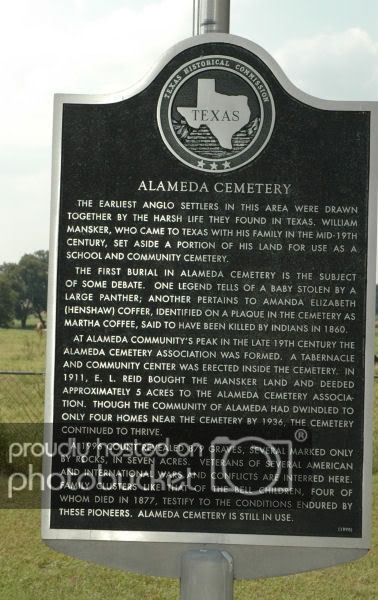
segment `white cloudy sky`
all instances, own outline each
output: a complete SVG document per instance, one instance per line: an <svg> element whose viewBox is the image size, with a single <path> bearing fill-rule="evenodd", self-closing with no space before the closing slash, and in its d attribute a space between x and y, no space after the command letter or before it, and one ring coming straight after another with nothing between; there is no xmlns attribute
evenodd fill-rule
<svg viewBox="0 0 378 600"><path fill-rule="evenodd" d="M24 253L48 248L52 114L54 93L110 93L132 86L155 64L162 53L175 43L192 35L192 0L13 0L1 4L0 45L0 183L1 205L0 232L0 262L17 261ZM231 32L256 42L274 56L291 80L304 91L323 98L358 100L378 100L378 2L373 0L231 0Z"/></svg>

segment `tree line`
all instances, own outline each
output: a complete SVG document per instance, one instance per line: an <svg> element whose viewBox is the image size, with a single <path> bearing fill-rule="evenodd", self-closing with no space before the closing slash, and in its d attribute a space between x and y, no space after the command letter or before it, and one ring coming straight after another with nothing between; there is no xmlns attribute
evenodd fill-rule
<svg viewBox="0 0 378 600"><path fill-rule="evenodd" d="M0 327L8 327L13 324L14 319L19 319L21 323L21 327L25 328L27 319L29 315L35 315L39 320L43 327L46 327L45 316L47 309L48 256L48 251L40 250L30 254L25 254L18 263L3 263L0 267Z"/></svg>

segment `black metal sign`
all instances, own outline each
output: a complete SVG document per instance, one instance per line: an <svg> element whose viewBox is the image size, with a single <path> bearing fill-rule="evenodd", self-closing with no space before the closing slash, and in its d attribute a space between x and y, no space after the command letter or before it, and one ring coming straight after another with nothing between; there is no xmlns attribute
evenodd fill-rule
<svg viewBox="0 0 378 600"><path fill-rule="evenodd" d="M52 479L44 536L54 539L185 542L307 547L366 548L368 475L370 453L368 427L371 351L368 263L373 240L369 199L375 193L371 173L373 104L326 103L305 96L290 86L272 60L251 44L228 36L209 36L182 44L145 88L129 98L61 97L57 98L55 256L50 294L50 320L55 314L51 340L49 403L53 433L49 441L65 451L55 451L47 467Z"/></svg>

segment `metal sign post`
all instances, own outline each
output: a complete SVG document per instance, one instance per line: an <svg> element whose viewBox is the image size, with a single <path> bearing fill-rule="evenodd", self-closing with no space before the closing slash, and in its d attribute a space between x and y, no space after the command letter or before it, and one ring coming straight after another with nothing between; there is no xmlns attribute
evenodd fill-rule
<svg viewBox="0 0 378 600"><path fill-rule="evenodd" d="M230 0L194 0L193 36L207 33L229 33L230 17Z"/></svg>
<svg viewBox="0 0 378 600"><path fill-rule="evenodd" d="M233 560L229 553L218 550L199 549L184 552L182 558L180 596L181 600L233 600ZM207 33L229 33L230 19L230 0L193 0L193 35L199 35Z"/></svg>
<svg viewBox="0 0 378 600"><path fill-rule="evenodd" d="M199 550L190 550L184 553L182 559L181 586L181 600L232 600L233 596L233 561L231 556L227 552L219 550L213 550L201 549Z"/></svg>

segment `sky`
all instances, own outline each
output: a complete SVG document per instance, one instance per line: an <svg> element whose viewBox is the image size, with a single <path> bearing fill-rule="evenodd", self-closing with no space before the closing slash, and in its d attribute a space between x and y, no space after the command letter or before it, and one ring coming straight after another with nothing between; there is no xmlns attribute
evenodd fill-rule
<svg viewBox="0 0 378 600"><path fill-rule="evenodd" d="M0 262L17 262L23 254L48 248L49 228L53 102L54 93L80 93L97 94L117 92L134 85L156 66L161 55L174 44L192 35L193 1L189 0L14 0L2 3L0 30L0 187L1 207L0 230ZM248 39L261 46L274 57L291 81L302 90L317 97L336 100L378 100L378 2L374 0L237 0L231 0L231 19L230 32Z"/></svg>

